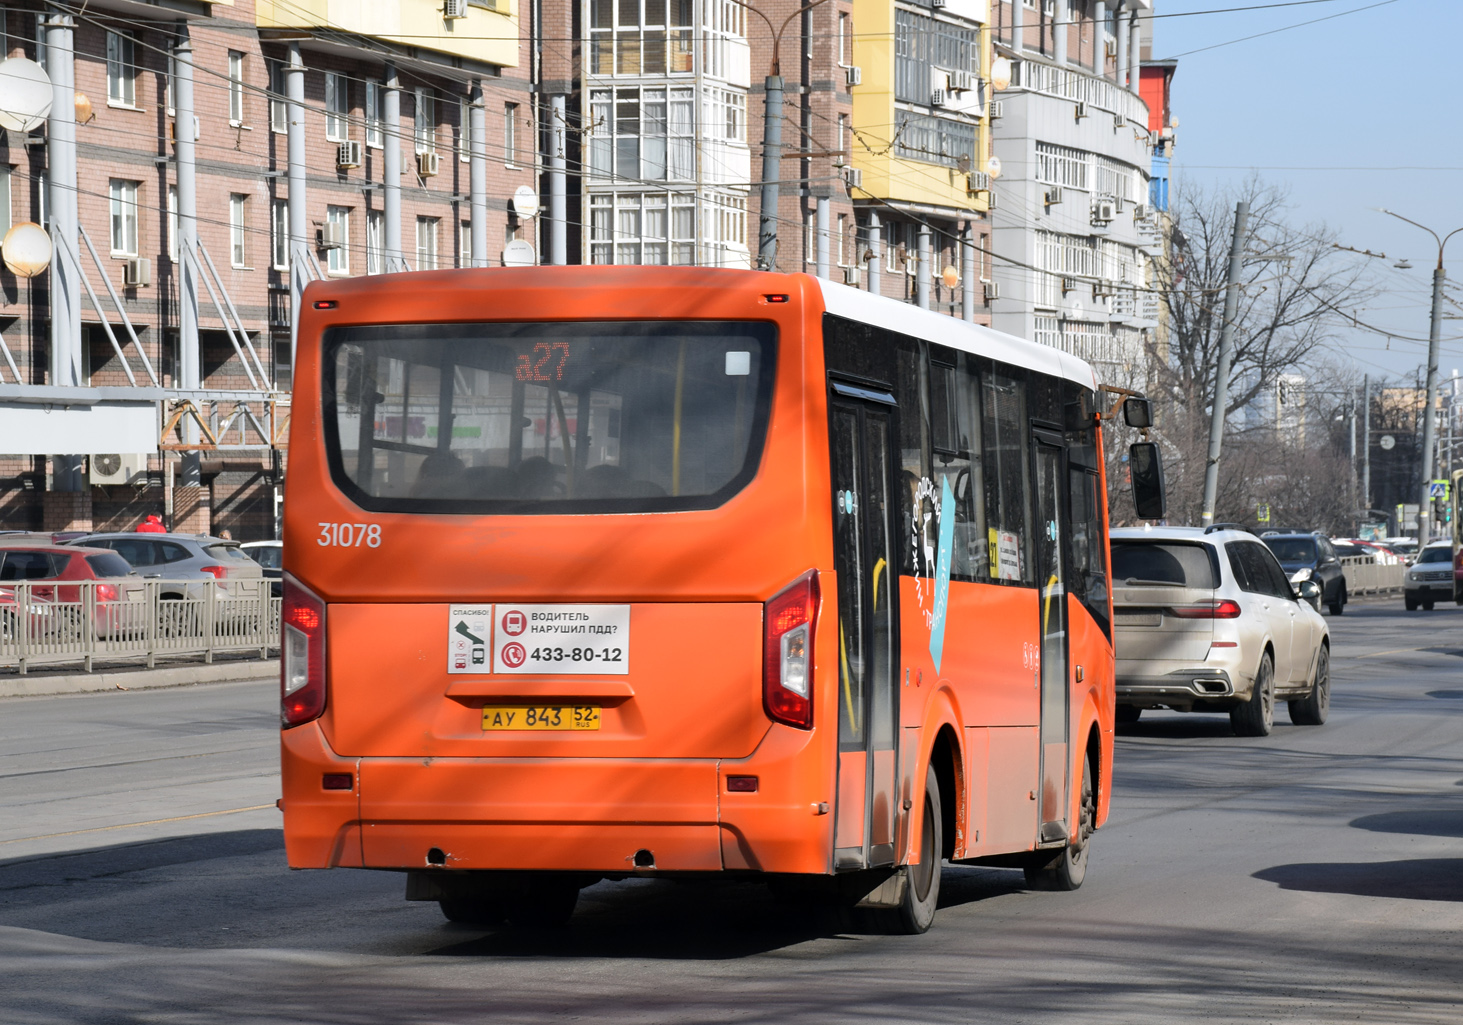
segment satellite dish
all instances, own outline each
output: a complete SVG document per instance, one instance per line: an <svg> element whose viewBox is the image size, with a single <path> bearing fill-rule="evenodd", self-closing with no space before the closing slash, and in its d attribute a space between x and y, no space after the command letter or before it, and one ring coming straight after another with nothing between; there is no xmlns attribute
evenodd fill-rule
<svg viewBox="0 0 1463 1025"><path fill-rule="evenodd" d="M35 222L21 222L11 228L0 242L0 248L5 266L19 277L32 278L44 272L52 259L52 244L49 234Z"/></svg>
<svg viewBox="0 0 1463 1025"><path fill-rule="evenodd" d="M513 240L505 245L502 257L502 264L507 267L529 267L536 265L536 256L533 246L525 240Z"/></svg>
<svg viewBox="0 0 1463 1025"><path fill-rule="evenodd" d="M537 192L531 187L525 185L517 188L512 198L512 202L515 213L521 218L527 218L536 216L540 208Z"/></svg>
<svg viewBox="0 0 1463 1025"><path fill-rule="evenodd" d="M51 110L53 95L52 84L46 72L35 62L23 57L15 57L0 61L0 127L14 132L27 133L44 123Z"/></svg>

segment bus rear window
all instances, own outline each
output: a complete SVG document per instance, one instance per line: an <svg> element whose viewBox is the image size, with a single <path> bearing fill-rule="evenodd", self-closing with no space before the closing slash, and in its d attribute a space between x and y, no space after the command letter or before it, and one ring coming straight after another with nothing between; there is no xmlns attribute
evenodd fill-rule
<svg viewBox="0 0 1463 1025"><path fill-rule="evenodd" d="M374 511L492 513L654 512L717 507L746 485L760 460L771 400L776 328L766 323L658 321L377 326L336 329L327 334L323 365L327 455L337 484L361 506Z"/></svg>

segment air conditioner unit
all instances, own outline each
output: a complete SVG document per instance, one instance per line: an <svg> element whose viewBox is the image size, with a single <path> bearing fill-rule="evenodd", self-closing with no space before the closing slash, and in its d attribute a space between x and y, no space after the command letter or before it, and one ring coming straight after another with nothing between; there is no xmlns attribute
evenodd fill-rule
<svg viewBox="0 0 1463 1025"><path fill-rule="evenodd" d="M1115 219L1116 213L1112 199L1099 199L1093 203L1091 219L1093 223L1108 223Z"/></svg>
<svg viewBox="0 0 1463 1025"><path fill-rule="evenodd" d="M993 211L997 208L997 195L993 190L989 190L985 193L987 198L987 206L988 210Z"/></svg>
<svg viewBox="0 0 1463 1025"><path fill-rule="evenodd" d="M345 244L345 230L343 225L328 223L321 227L318 234L318 248L326 250L343 248Z"/></svg>
<svg viewBox="0 0 1463 1025"><path fill-rule="evenodd" d="M860 281L860 268L857 266L850 266L843 268L845 285L857 287Z"/></svg>
<svg viewBox="0 0 1463 1025"><path fill-rule="evenodd" d="M1044 202L1046 206L1058 205L1062 202L1063 196L1063 189L1059 186L1052 186L1046 190L1044 197Z"/></svg>
<svg viewBox="0 0 1463 1025"><path fill-rule="evenodd" d="M341 168L355 168L360 166L362 162L362 145L360 141L350 140L339 144L337 152L337 166Z"/></svg>
<svg viewBox="0 0 1463 1025"><path fill-rule="evenodd" d="M1155 130L1149 131L1149 142L1150 146L1157 147L1161 144L1161 137L1159 132Z"/></svg>
<svg viewBox="0 0 1463 1025"><path fill-rule="evenodd" d="M845 69L846 84L851 87L858 86L861 84L861 68L857 66L850 66Z"/></svg>
<svg viewBox="0 0 1463 1025"><path fill-rule="evenodd" d="M937 9L943 8L947 6L948 0L930 0L931 7Z"/></svg>
<svg viewBox="0 0 1463 1025"><path fill-rule="evenodd" d="M842 168L842 173L847 185L851 189L862 188L862 170L858 168L848 167Z"/></svg>
<svg viewBox="0 0 1463 1025"><path fill-rule="evenodd" d="M1102 299L1112 295L1112 290L1110 284L1099 280L1092 283L1092 293L1094 300Z"/></svg>
<svg viewBox="0 0 1463 1025"><path fill-rule="evenodd" d="M975 192L989 190L990 186L990 177L988 173L983 171L973 171L967 173L967 192Z"/></svg>
<svg viewBox="0 0 1463 1025"><path fill-rule="evenodd" d="M1000 291L998 283L994 281L983 282L985 304L988 305L993 301L1000 297Z"/></svg>
<svg viewBox="0 0 1463 1025"><path fill-rule="evenodd" d="M130 483L139 476L145 481L147 469L147 455L143 453L123 453L119 454L94 454L89 457L89 480L91 484L106 485L122 485Z"/></svg>
<svg viewBox="0 0 1463 1025"><path fill-rule="evenodd" d="M1113 117L1114 130L1120 130L1126 126L1126 119L1124 115L1120 114L1115 114Z"/></svg>
<svg viewBox="0 0 1463 1025"><path fill-rule="evenodd" d="M1079 282L1077 278L1071 277L1063 277L1061 284L1061 289L1064 295L1074 291L1079 287Z"/></svg>
<svg viewBox="0 0 1463 1025"><path fill-rule="evenodd" d="M1074 118L1079 121L1089 115L1088 114L1087 104L1083 101L1077 101L1074 105Z"/></svg>
<svg viewBox="0 0 1463 1025"><path fill-rule="evenodd" d="M1105 41L1105 52L1107 56L1115 56L1117 47L1116 39L1110 38Z"/></svg>
<svg viewBox="0 0 1463 1025"><path fill-rule="evenodd" d="M990 119L995 120L1001 119L1004 115L1003 105L1003 101L991 100L989 106L989 115Z"/></svg>
<svg viewBox="0 0 1463 1025"><path fill-rule="evenodd" d="M467 0L444 0L443 15L444 20L460 20L467 18Z"/></svg>
<svg viewBox="0 0 1463 1025"><path fill-rule="evenodd" d="M424 178L439 175L440 159L438 153L430 151L417 154L418 168L418 175Z"/></svg>
<svg viewBox="0 0 1463 1025"><path fill-rule="evenodd" d="M968 71L957 70L951 73L951 88L957 91L970 91L973 87L973 75Z"/></svg>
<svg viewBox="0 0 1463 1025"><path fill-rule="evenodd" d="M1134 221L1142 221L1146 220L1150 212L1149 207L1145 204L1134 204Z"/></svg>
<svg viewBox="0 0 1463 1025"><path fill-rule="evenodd" d="M1124 200L1120 197L1113 198L1114 210L1115 213L1120 214L1123 212L1125 205Z"/></svg>
<svg viewBox="0 0 1463 1025"><path fill-rule="evenodd" d="M947 91L943 89L934 89L931 93L930 104L933 106L942 106L946 105L947 99Z"/></svg>
<svg viewBox="0 0 1463 1025"><path fill-rule="evenodd" d="M145 287L151 285L151 260L146 258L132 258L126 260L124 264L124 286L129 287Z"/></svg>

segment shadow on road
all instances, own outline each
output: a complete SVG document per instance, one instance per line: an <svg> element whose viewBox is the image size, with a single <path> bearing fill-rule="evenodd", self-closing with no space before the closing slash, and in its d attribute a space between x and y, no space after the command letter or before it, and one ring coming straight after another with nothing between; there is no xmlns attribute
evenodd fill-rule
<svg viewBox="0 0 1463 1025"><path fill-rule="evenodd" d="M1349 824L1353 827L1374 832L1380 832L1463 838L1463 810L1430 808L1404 810L1367 815L1352 820Z"/></svg>
<svg viewBox="0 0 1463 1025"><path fill-rule="evenodd" d="M1116 728L1118 737L1146 737L1172 739L1217 738L1234 738L1234 733L1227 715L1187 714L1180 716L1165 716L1141 719L1135 724L1119 724Z"/></svg>
<svg viewBox="0 0 1463 1025"><path fill-rule="evenodd" d="M1253 873L1255 878L1273 882L1286 890L1453 902L1463 902L1463 859L1416 859L1418 860L1366 863L1319 863L1283 865Z"/></svg>

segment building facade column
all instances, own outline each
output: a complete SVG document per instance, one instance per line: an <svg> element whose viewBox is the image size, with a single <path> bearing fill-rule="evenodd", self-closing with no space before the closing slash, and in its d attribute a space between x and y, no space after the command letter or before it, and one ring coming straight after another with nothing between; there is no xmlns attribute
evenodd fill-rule
<svg viewBox="0 0 1463 1025"><path fill-rule="evenodd" d="M975 315L975 297L978 286L976 266L976 233L974 223L967 223L962 248L963 276L962 301L962 320L974 323ZM1059 8L1066 0L1058 0Z"/></svg>
<svg viewBox="0 0 1463 1025"><path fill-rule="evenodd" d="M404 269L404 254L402 246L401 183L402 159L402 137L400 113L400 82L396 65L387 63L384 70L383 101L383 201L385 268L392 272Z"/></svg>
<svg viewBox="0 0 1463 1025"><path fill-rule="evenodd" d="M1068 37L1070 33L1069 24L1070 4L1072 0L1055 0L1053 19L1054 57L1056 63L1060 66L1065 66L1068 61Z"/></svg>
<svg viewBox="0 0 1463 1025"><path fill-rule="evenodd" d="M479 268L488 266L487 152L486 147L486 114L482 80L474 79L471 86L470 121L470 204L471 266Z"/></svg>
<svg viewBox="0 0 1463 1025"><path fill-rule="evenodd" d="M1117 74L1118 83L1122 88L1127 88L1129 33L1126 29L1123 7L1120 3L1114 14L1113 24L1116 37L1116 55L1115 66Z"/></svg>
<svg viewBox="0 0 1463 1025"><path fill-rule="evenodd" d="M178 270L179 336L178 387L191 392L202 388L199 325L196 182L195 168L194 55L187 23L180 23L174 53L174 134L175 144L179 263ZM180 460L181 485L201 486L201 452L191 451L183 454ZM195 444L198 440L196 425L185 424L184 441Z"/></svg>
<svg viewBox="0 0 1463 1025"><path fill-rule="evenodd" d="M1128 88L1136 94L1140 93L1141 85L1139 68L1141 64L1141 31L1140 12L1136 9L1131 12L1129 30L1130 40L1129 44L1128 83Z"/></svg>
<svg viewBox="0 0 1463 1025"><path fill-rule="evenodd" d="M916 304L919 308L929 310L931 300L931 239L929 226L923 224L918 228L916 260Z"/></svg>
<svg viewBox="0 0 1463 1025"><path fill-rule="evenodd" d="M78 223L74 58L74 19L54 9L44 20L47 73L52 82L53 98L47 129L48 205L53 252L50 268L50 385L77 388L87 384L82 375L81 279L77 255ZM79 492L86 489L81 455L64 454L52 456L52 491Z"/></svg>
<svg viewBox="0 0 1463 1025"><path fill-rule="evenodd" d="M877 214L870 211L868 226L868 247L869 255L867 263L868 275L868 290L875 295L881 294L881 259L882 255L881 234L881 225Z"/></svg>
<svg viewBox="0 0 1463 1025"><path fill-rule="evenodd" d="M815 267L817 276L826 279L830 278L830 201L828 197L816 197L815 214Z"/></svg>

